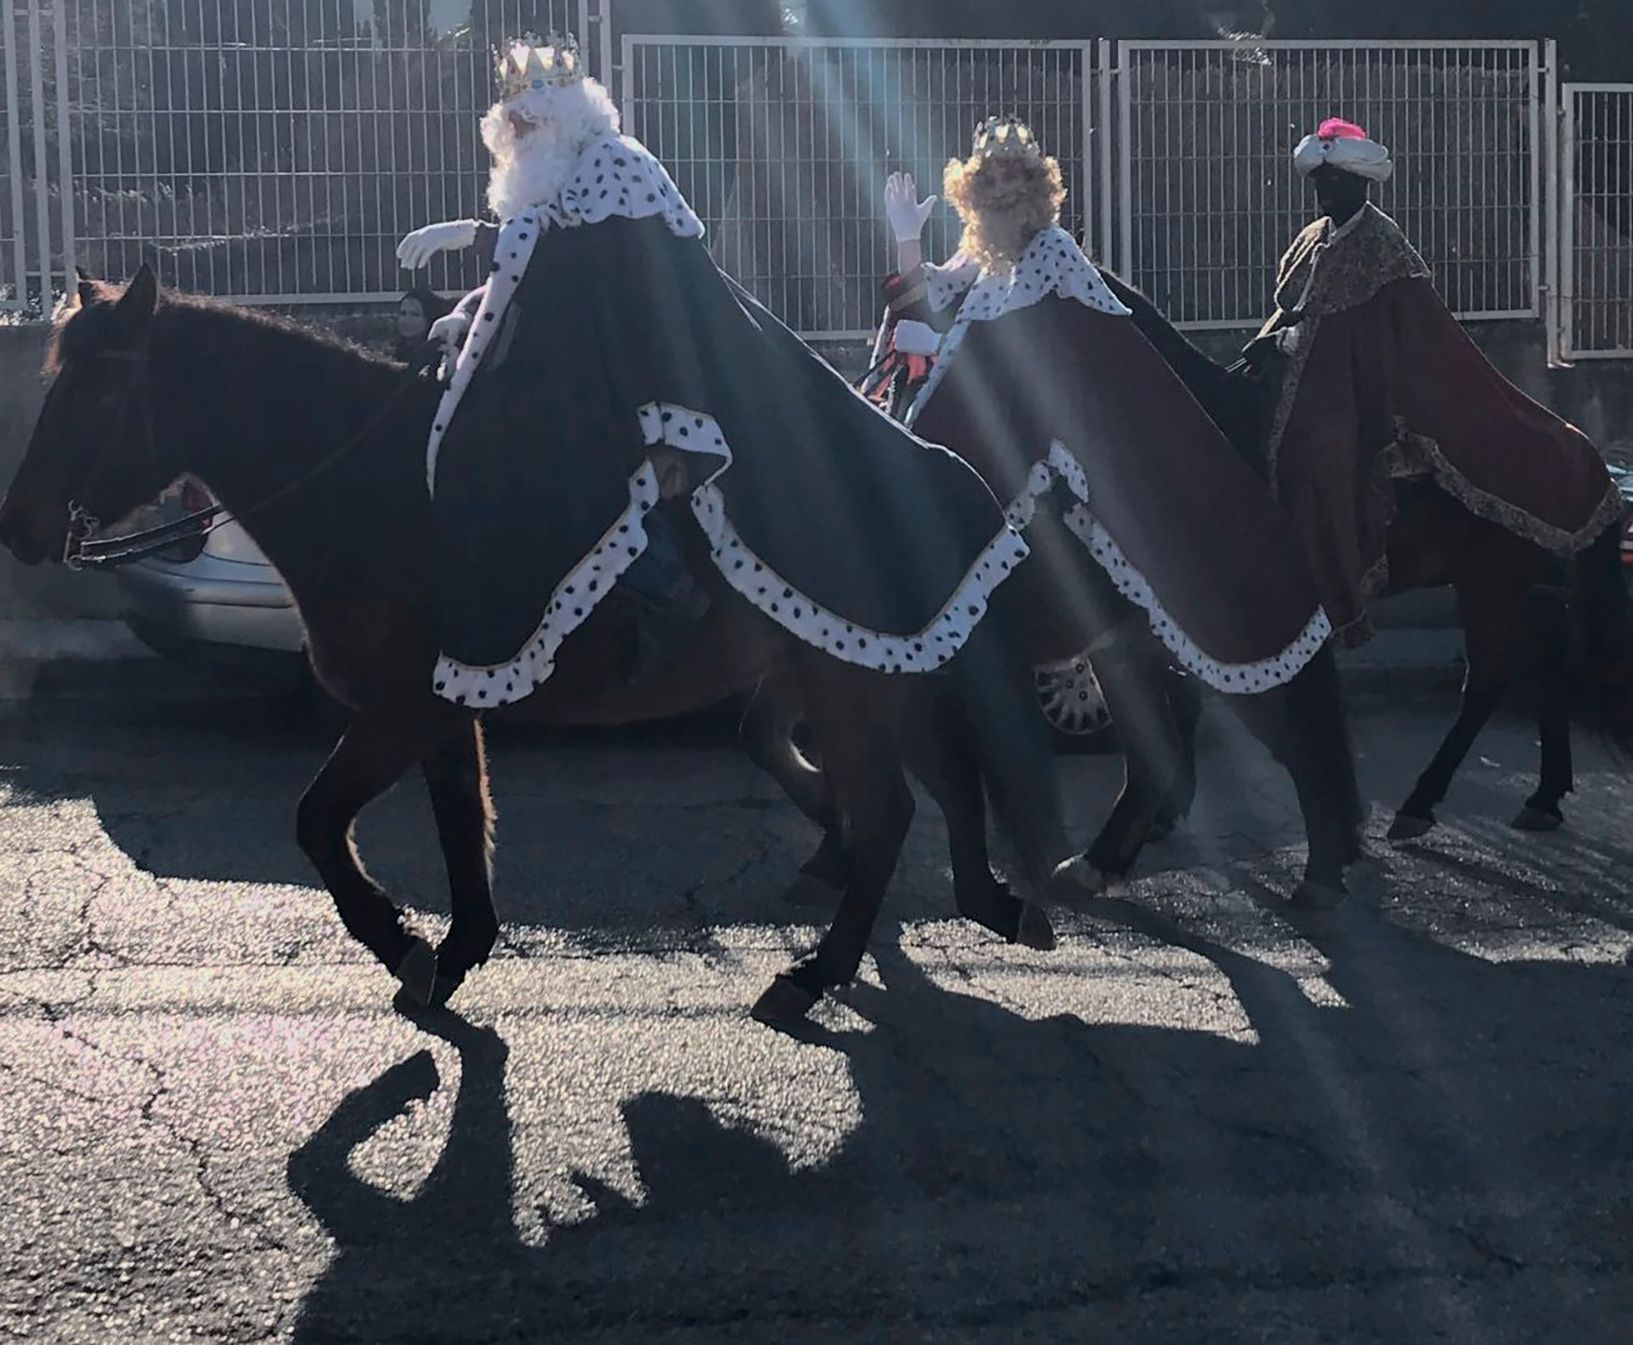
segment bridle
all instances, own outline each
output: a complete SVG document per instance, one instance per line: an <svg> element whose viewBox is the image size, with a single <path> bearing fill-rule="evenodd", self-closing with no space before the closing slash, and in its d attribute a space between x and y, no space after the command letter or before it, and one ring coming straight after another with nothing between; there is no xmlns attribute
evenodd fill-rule
<svg viewBox="0 0 1633 1345"><path fill-rule="evenodd" d="M103 544L91 541L102 523L80 499L90 497L105 471L107 463L122 440L117 437L94 455L76 496L68 501L68 516L61 560L67 569L78 571L96 562L96 549ZM111 349L94 352L92 359L128 365L130 373L115 405L113 424L122 426L139 392L143 402L141 422L145 434L145 447L150 451L156 446L145 372L148 352L145 344L135 349Z"/></svg>
<svg viewBox="0 0 1633 1345"><path fill-rule="evenodd" d="M203 539L218 528L261 511L293 495L331 467L377 429L442 356L441 346L430 343L410 362L399 385L357 431L315 465L246 508L233 512L216 503L164 524L115 537L96 539L102 523L83 502L100 482L118 439L94 455L75 497L70 498L61 561L71 571L112 568L132 563L164 550L182 540ZM138 397L141 403L138 420L144 437L143 448L156 456L157 440L148 381L148 349L146 344L134 349L113 349L93 352L91 358L129 365L130 375L116 403L115 424L122 424Z"/></svg>

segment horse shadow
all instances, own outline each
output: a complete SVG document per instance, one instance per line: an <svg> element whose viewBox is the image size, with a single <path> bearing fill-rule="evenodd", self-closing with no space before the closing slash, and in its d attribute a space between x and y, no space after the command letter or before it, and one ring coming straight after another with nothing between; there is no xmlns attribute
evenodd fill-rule
<svg viewBox="0 0 1633 1345"><path fill-rule="evenodd" d="M620 1108L641 1198L576 1174L594 1214L526 1246L511 1221L517 1157L505 1099L509 1051L500 1034L444 1014L421 1022L456 1048L461 1074L446 1143L432 1173L412 1197L386 1196L350 1172L348 1156L376 1130L441 1085L431 1053L418 1052L350 1095L289 1161L289 1185L335 1242L334 1260L299 1308L295 1340L657 1339L823 1338L821 1324L867 1339L972 1339L1034 1323L1040 1338L1078 1338L1114 1323L1122 1340L1262 1338L1263 1329L1344 1333L1359 1312L1369 1339L1603 1338L1628 1278L1612 1248L1626 1246L1629 1051L1603 1051L1603 1035L1633 1036L1624 970L1548 963L1489 964L1360 908L1312 921L1299 933L1327 959L1328 1003L1277 962L1222 946L1138 905L1107 903L1096 933L1124 957L1161 963L1179 950L1219 969L1244 1022L1150 1027L1134 1005L1119 1020L1026 1016L924 949L881 943L878 985L853 986L835 1023L801 1029L797 1048L841 1053L856 1099L856 1122L825 1162L803 1163L765 1120L724 1121L709 1096L641 1091ZM1603 1293L1519 1295L1507 1289L1528 1266L1567 1289L1576 1264Z"/></svg>

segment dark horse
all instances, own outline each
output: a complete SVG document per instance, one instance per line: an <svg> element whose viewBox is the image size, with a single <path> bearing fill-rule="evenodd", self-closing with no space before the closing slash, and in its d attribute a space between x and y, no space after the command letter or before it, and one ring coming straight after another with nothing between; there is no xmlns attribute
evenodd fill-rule
<svg viewBox="0 0 1633 1345"><path fill-rule="evenodd" d="M1052 512L1040 511L1028 532L1034 559L1010 583L1027 597L1028 620L1017 651L1036 667L1070 657L1091 664L1118 732L1124 759L1124 786L1114 809L1084 858L1095 874L1118 881L1131 870L1143 846L1188 812L1195 793L1195 730L1203 694L1197 680L1180 674L1150 629L1145 612L1124 596ZM1302 906L1332 906L1345 896L1345 868L1361 856L1362 810L1334 655L1325 648L1287 684L1256 695L1224 697L1234 713L1287 771L1296 790L1308 841L1307 869L1293 899ZM1003 885L991 870L984 829L984 794L976 757L967 747L973 728L957 698L939 694L933 681L914 687L907 702L906 760L947 815L955 891L961 901ZM818 905L846 885L850 862L818 764L795 746L794 732L803 711L794 687L774 684L761 689L745 718L744 737L751 755L825 832L819 847L787 894L793 901ZM1141 300L1147 318L1156 310ZM1179 335L1164 323L1163 336Z"/></svg>
<svg viewBox="0 0 1633 1345"><path fill-rule="evenodd" d="M1513 822L1519 830L1548 831L1562 825L1562 797L1573 789L1570 726L1572 709L1619 747L1633 745L1633 626L1620 566L1620 527L1613 525L1571 565L1468 511L1428 481L1397 483L1396 514L1388 539L1391 593L1450 585L1457 595L1466 637L1467 669L1461 713L1391 826L1390 839L1411 839L1428 833L1456 770L1519 673L1530 674L1537 694L1542 764L1540 784ZM1195 680L1179 677L1148 639L1134 666L1119 669L1104 644L1088 652L1121 729L1128 783L1123 800L1143 799L1140 817L1159 828L1187 813L1195 792L1195 731L1201 704ZM1232 698L1234 707L1288 768L1298 788L1310 841L1310 866L1299 895L1318 902L1343 889L1332 881L1332 800L1359 826L1359 796L1322 787L1321 772L1342 770L1336 746L1319 749L1322 709L1335 696L1332 655L1326 652L1293 686L1261 698ZM1261 381L1215 362L1181 333L1143 293L1102 267L1107 284L1133 313L1133 320L1236 448L1262 474L1269 399ZM849 868L819 773L791 744L800 709L784 688L758 705L747 724L751 752L809 816L825 825L824 840L792 892L809 901L842 887ZM952 747L965 730L955 706L943 702L909 739L909 759L933 785L943 809L960 808L967 820L953 830L952 867L959 892L994 883L978 817L983 792L969 760ZM1125 859L1138 851L1128 836L1160 834L1130 821L1119 837ZM1088 856L1103 862L1110 824ZM1314 725L1318 736L1298 741ZM1177 763L1169 746L1178 737Z"/></svg>
<svg viewBox="0 0 1633 1345"><path fill-rule="evenodd" d="M241 521L290 586L303 617L313 666L324 687L352 712L347 730L298 805L297 837L334 899L343 924L423 1003L444 1001L491 952L499 929L490 893L491 805L479 718L433 695L434 624L430 505L421 450L439 393L433 382L291 322L198 298L164 294L145 265L124 290L82 281L76 310L57 327L52 359L56 372L24 460L0 510L0 540L24 564L62 557L67 538L95 521L121 519L185 472L200 478ZM606 602L565 647L555 675L517 711L548 723L620 723L668 717L737 695L773 673L791 678L808 712L853 862L838 915L815 951L774 983L755 1010L771 1020L801 1015L825 989L849 981L857 968L913 814L912 796L900 768L896 732L907 681L845 665L798 642L735 595L705 558L691 568L713 586L714 606L688 650L655 677L620 690L634 634L628 607ZM1055 896L1077 896L1046 749L1029 750L1030 682L985 622L952 665L952 678L994 710L970 709L994 750L982 763L1000 776L1013 813L1028 823L1022 847L1044 878L1063 868ZM358 812L418 764L429 789L451 888L451 926L434 950L362 868L351 835ZM1053 937L1042 914L1010 896L971 914L1007 939L1049 947ZM1004 680L1022 685L1021 722L1006 722ZM702 548L702 534L688 526L689 546Z"/></svg>
<svg viewBox="0 0 1633 1345"><path fill-rule="evenodd" d="M1478 734L1522 674L1531 680L1537 698L1541 761L1540 784L1512 822L1519 830L1548 831L1563 823L1562 800L1574 788L1570 732L1573 713L1621 749L1633 744L1633 625L1620 565L1620 523L1614 523L1586 550L1569 562L1472 513L1426 478L1395 484L1395 515L1387 536L1388 595L1419 589L1449 587L1455 592L1465 635L1467 665L1460 715L1400 809L1388 834L1394 841L1422 837L1436 824L1435 812ZM1266 386L1251 375L1217 364L1180 332L1144 294L1103 272L1140 327L1243 456L1263 474L1268 411Z"/></svg>

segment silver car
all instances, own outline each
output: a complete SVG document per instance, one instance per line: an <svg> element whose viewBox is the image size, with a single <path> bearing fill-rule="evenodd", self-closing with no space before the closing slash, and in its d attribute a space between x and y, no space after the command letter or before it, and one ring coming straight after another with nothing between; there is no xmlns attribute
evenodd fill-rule
<svg viewBox="0 0 1633 1345"><path fill-rule="evenodd" d="M127 622L136 635L162 655L253 669L277 678L302 676L304 668L304 630L293 598L276 570L240 525L229 521L201 540L191 539L115 572L128 601ZM141 527L168 521L214 503L210 494L195 482L182 481L135 522Z"/></svg>

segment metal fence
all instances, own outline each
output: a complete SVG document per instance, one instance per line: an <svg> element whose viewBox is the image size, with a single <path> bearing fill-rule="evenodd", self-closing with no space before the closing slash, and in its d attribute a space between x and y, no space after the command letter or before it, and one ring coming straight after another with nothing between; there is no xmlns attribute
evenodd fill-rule
<svg viewBox="0 0 1633 1345"><path fill-rule="evenodd" d="M126 276L146 257L176 286L262 303L358 302L392 297L403 288L392 250L401 233L426 221L477 211L487 168L474 121L491 100L491 46L525 29L588 31L589 0L26 0L0 0L8 122L3 146L9 191L0 195L0 287L14 307L59 289L77 261L98 275ZM433 270L433 282L448 288L474 278L456 258Z"/></svg>
<svg viewBox="0 0 1633 1345"><path fill-rule="evenodd" d="M0 192L0 310L27 310L30 298L30 275L50 275L54 261L72 252L74 232L70 200L52 188L51 179L69 180L68 140L57 132L67 121L65 97L67 85L62 73L67 47L63 35L66 16L62 5L40 0L0 0L0 61L4 71L5 133L0 142L0 155L4 155L4 190Z"/></svg>
<svg viewBox="0 0 1633 1345"><path fill-rule="evenodd" d="M1566 359L1633 358L1633 84L1573 84L1564 88L1563 170L1564 178L1561 323Z"/></svg>
<svg viewBox="0 0 1633 1345"><path fill-rule="evenodd" d="M967 154L974 124L997 110L1022 114L1061 163L1068 187L1067 224L1081 230L1091 191L1089 165L1096 99L1093 43L1042 42L684 37L626 35L622 45L622 107L626 128L662 159L709 228L709 243L720 263L792 326L811 339L853 339L870 334L878 319L880 281L894 266L893 245L882 219L882 188L889 171L912 171L923 194L938 193L947 159ZM956 245L956 220L942 208L925 233L927 256L946 256Z"/></svg>
<svg viewBox="0 0 1633 1345"><path fill-rule="evenodd" d="M1314 212L1289 158L1299 138L1333 114L1359 122L1394 152L1397 174L1376 196L1427 258L1450 305L1467 319L1538 315L1542 272L1541 111L1543 95L1536 42L1278 42L1252 41L1119 43L1118 78L1120 217L1118 267L1178 320L1195 327L1241 327L1266 315L1278 256Z"/></svg>
<svg viewBox="0 0 1633 1345"><path fill-rule="evenodd" d="M405 282L392 253L398 236L425 221L477 211L487 168L473 122L490 99L489 47L522 29L574 28L594 67L619 95L627 127L664 159L708 225L716 257L802 334L814 339L860 338L877 320L879 280L895 263L880 204L885 174L904 168L932 193L948 158L965 153L974 123L996 110L1025 116L1062 164L1068 184L1065 223L1186 326L1251 326L1267 311L1276 258L1312 211L1289 160L1295 141L1328 114L1359 120L1396 152L1398 175L1378 196L1427 256L1453 308L1466 318L1548 316L1551 352L1566 357L1633 356L1633 87L1572 85L1565 96L1563 144L1552 132L1556 88L1549 42L1066 42L626 36L613 69L609 0L0 0L6 124L0 138L0 308L44 310L77 261L100 275L123 276L148 257L170 284L256 303L364 303L393 297ZM925 236L932 256L953 250L957 221L942 207ZM447 258L430 273L438 289L476 281L468 258Z"/></svg>

